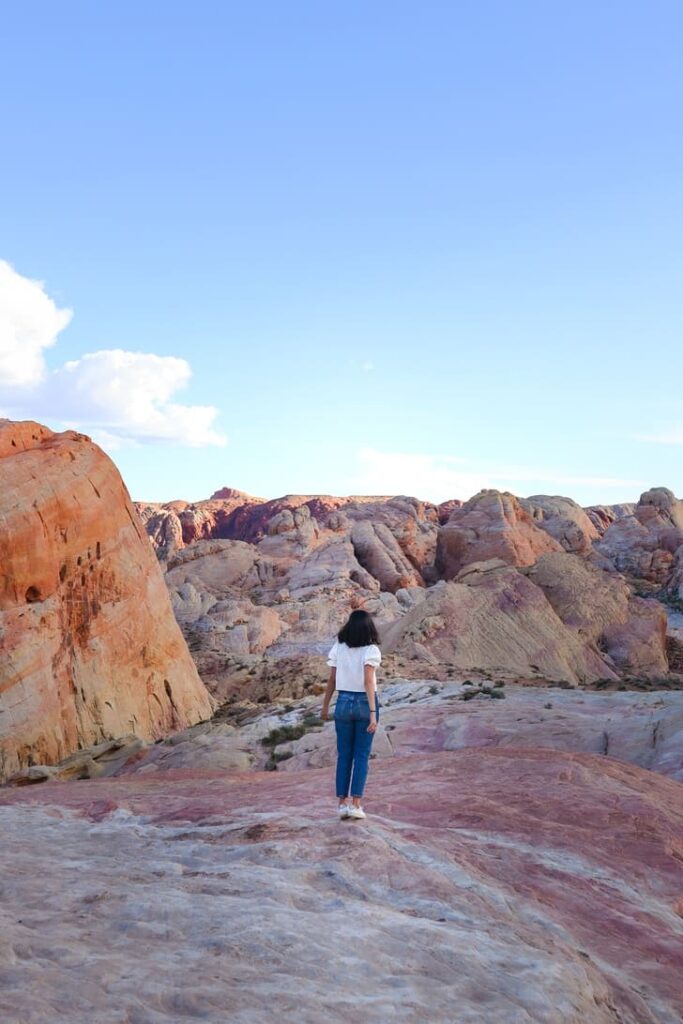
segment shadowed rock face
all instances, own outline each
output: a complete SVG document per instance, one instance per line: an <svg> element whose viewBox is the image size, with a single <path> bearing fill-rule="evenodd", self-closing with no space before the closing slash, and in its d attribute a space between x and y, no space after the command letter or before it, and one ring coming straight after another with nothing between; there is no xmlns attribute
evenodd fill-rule
<svg viewBox="0 0 683 1024"><path fill-rule="evenodd" d="M622 518L633 515L636 506L635 503L623 503L612 505L602 505L590 506L585 509L586 514L600 536L602 536L612 523Z"/></svg>
<svg viewBox="0 0 683 1024"><path fill-rule="evenodd" d="M421 754L373 762L366 804L370 817L363 823L338 822L334 817L330 770L239 776L189 772L67 783L0 794L4 833L0 858L6 923L3 932L2 1003L5 1019L37 1024L63 1017L73 1024L118 1024L122 1019L151 1024L198 1018L216 1024L229 1020L346 1024L362 1019L372 1024L455 1021L480 1024L678 1024L683 1013L681 932L683 787L665 778L595 755L497 749Z"/></svg>
<svg viewBox="0 0 683 1024"><path fill-rule="evenodd" d="M30 763L58 761L79 747L132 732L149 740L210 716L212 706L172 614L164 578L115 466L89 438L73 432L55 434L36 423L0 421L0 516L4 527L0 536L0 636L0 777Z"/></svg>

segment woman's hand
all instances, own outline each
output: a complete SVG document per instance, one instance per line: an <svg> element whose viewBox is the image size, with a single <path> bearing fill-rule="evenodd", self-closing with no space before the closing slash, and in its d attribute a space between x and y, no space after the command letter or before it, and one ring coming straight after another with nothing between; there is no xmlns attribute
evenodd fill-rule
<svg viewBox="0 0 683 1024"><path fill-rule="evenodd" d="M369 725L366 731L371 734L374 734L377 728L377 723L375 719L371 715L371 720Z"/></svg>
<svg viewBox="0 0 683 1024"><path fill-rule="evenodd" d="M321 717L323 721L329 721L329 706L324 704L323 705L321 713Z"/></svg>

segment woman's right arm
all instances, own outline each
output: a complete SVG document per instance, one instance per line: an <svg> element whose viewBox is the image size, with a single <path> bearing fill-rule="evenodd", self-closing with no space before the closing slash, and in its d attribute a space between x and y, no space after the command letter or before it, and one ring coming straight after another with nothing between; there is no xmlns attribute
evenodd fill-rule
<svg viewBox="0 0 683 1024"><path fill-rule="evenodd" d="M329 676L323 700L321 716L324 722L329 718L329 706L332 695L335 689L336 681L336 667L331 667Z"/></svg>

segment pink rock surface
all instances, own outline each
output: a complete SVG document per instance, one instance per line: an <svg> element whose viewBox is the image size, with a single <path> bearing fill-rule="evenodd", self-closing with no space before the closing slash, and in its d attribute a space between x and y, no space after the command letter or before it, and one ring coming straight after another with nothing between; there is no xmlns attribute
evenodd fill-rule
<svg viewBox="0 0 683 1024"><path fill-rule="evenodd" d="M683 1010L681 933L683 786L622 763L584 754L500 749L422 754L373 762L366 805L371 817L359 824L335 821L330 770L239 776L181 773L62 784L2 793L3 842L0 852L5 923L0 941L0 1010L8 1023L153 1024L189 1019L213 1022L345 1022L428 1021L478 1024L679 1024Z"/></svg>
<svg viewBox="0 0 683 1024"><path fill-rule="evenodd" d="M107 456L85 436L70 431L58 435L33 422L15 423L0 420L0 517L4 526L0 537L0 635L0 778L35 762L55 763L79 747L133 732L145 738L156 738L209 716L213 708L172 613L165 581L118 472Z"/></svg>

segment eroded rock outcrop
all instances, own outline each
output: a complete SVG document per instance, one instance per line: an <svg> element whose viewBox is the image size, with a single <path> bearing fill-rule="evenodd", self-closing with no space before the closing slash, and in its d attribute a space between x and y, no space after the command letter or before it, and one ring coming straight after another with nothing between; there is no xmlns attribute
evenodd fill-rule
<svg viewBox="0 0 683 1024"><path fill-rule="evenodd" d="M202 676L213 691L226 697L225 679L231 679L232 692L250 693L266 682L259 665L248 660L262 657L295 659L282 673L282 685L289 685L301 657L319 653L354 607L363 607L375 615L380 625L397 618L426 583L423 574L434 561L438 523L437 508L404 496L387 499L286 497L258 506L241 506L234 512L245 520L233 519L231 529L239 528L248 539L199 540L165 555L166 577L176 615L184 630ZM267 694L273 696L274 682L267 671ZM155 523L148 519L148 530L156 531Z"/></svg>
<svg viewBox="0 0 683 1024"><path fill-rule="evenodd" d="M602 536L612 523L622 518L633 515L635 508L635 503L622 503L611 505L601 505L589 506L585 510L588 517L600 536Z"/></svg>
<svg viewBox="0 0 683 1024"><path fill-rule="evenodd" d="M606 657L611 667L620 672L646 677L665 676L669 669L666 648L667 617L663 607L658 602L633 596L631 590L623 578L608 574L586 561L565 553L554 553L542 556L534 566L526 570L528 577L542 589L549 602L566 627L574 630L589 643L594 644Z"/></svg>
<svg viewBox="0 0 683 1024"><path fill-rule="evenodd" d="M614 668L600 653L593 642L565 624L555 611L542 589L513 567L493 560L485 563L475 563L463 570L456 581L438 583L398 621L384 630L383 649L409 657L416 657L458 670L484 671L503 678L537 676L553 680L584 682L599 678L617 678Z"/></svg>
<svg viewBox="0 0 683 1024"><path fill-rule="evenodd" d="M591 552L593 543L600 534L584 509L571 499L560 496L535 495L527 499L519 499L521 506L530 514L537 525L560 543L564 550L584 556Z"/></svg>
<svg viewBox="0 0 683 1024"><path fill-rule="evenodd" d="M132 732L144 738L156 738L209 716L213 708L172 613L165 581L120 476L109 458L85 436L70 431L58 435L32 422L14 423L0 420L0 512L3 528L0 538L0 633L3 641L0 656L0 776L37 761L54 763L79 747Z"/></svg>
<svg viewBox="0 0 683 1024"><path fill-rule="evenodd" d="M520 570L546 597L545 605L520 581L514 581L517 597L490 595L494 637L482 629L468 649L474 660L452 662L451 669L503 668L505 629L511 629L519 643L513 671L536 677L549 665L550 678L591 679L599 675L663 676L682 659L673 650L662 606L633 596L647 573L676 596L681 592L683 576L678 548L680 509L671 492L658 488L644 494L638 506L608 506L586 510L563 496L536 495L524 500L495 490L483 491L464 503L454 499L437 506L403 495L389 498L288 495L267 502L227 487L194 506L171 502L146 520L149 534L166 567L174 606L204 678L214 692L275 696L270 670L252 659L289 659L281 675L286 686L306 660L320 654L351 608L364 607L389 629L417 605L440 579L474 586L483 562L490 572L494 563ZM402 645L393 668L401 667L400 657L447 671L446 648L437 655L427 644ZM191 540L179 516L213 523L213 539ZM535 647L540 608L554 634ZM464 609L457 622L461 634L475 632L479 627ZM530 612L529 635L523 640L524 614L513 611L530 601L537 609ZM484 590L494 586L487 575Z"/></svg>
<svg viewBox="0 0 683 1024"><path fill-rule="evenodd" d="M544 552L563 550L560 542L538 526L531 515L514 495L494 490L484 490L452 512L446 524L439 528L436 555L436 567L439 578L454 579L465 565L497 559L514 566L532 565Z"/></svg>
<svg viewBox="0 0 683 1024"><path fill-rule="evenodd" d="M631 516L623 516L610 525L596 545L596 549L609 560L617 571L660 587L668 585L674 570L677 551L683 546L683 502L676 498L670 490L661 487L651 489L642 495Z"/></svg>

